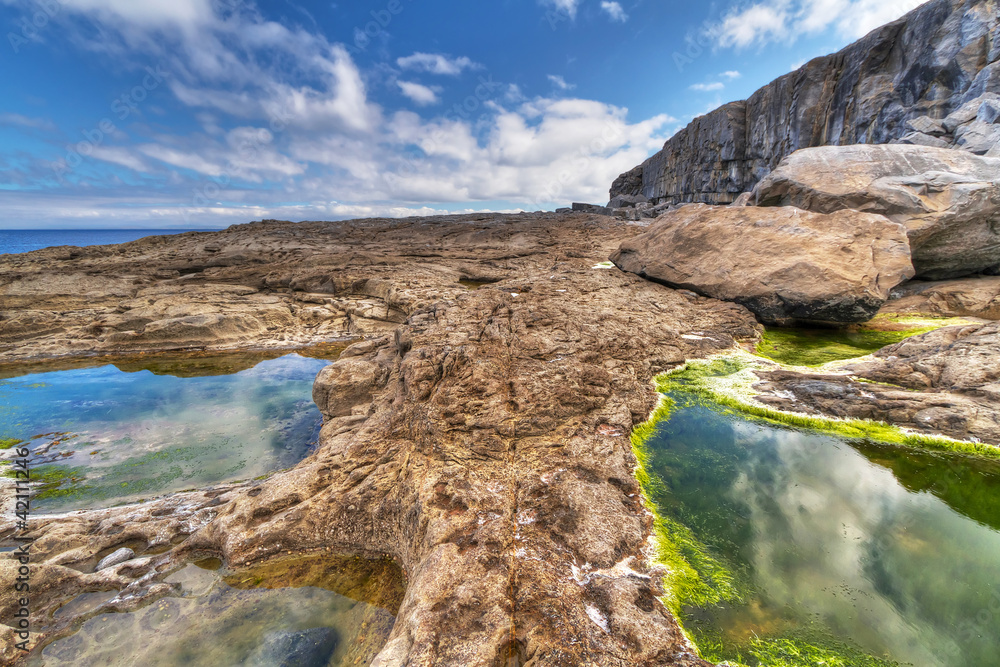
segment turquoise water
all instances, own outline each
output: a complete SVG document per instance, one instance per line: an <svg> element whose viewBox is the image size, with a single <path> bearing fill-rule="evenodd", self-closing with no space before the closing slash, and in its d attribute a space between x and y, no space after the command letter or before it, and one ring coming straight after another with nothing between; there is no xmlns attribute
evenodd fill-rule
<svg viewBox="0 0 1000 667"><path fill-rule="evenodd" d="M932 454L773 427L689 401L681 404L650 440L650 470L664 482L654 499L663 515L688 526L712 556L734 575L738 597L706 608L685 607L685 625L708 659L752 665L858 665L911 664L920 667L994 667L1000 658L1000 463L948 455ZM840 662L814 657L821 654L848 656Z"/></svg>
<svg viewBox="0 0 1000 667"><path fill-rule="evenodd" d="M63 510L102 507L232 480L252 478L292 466L305 457L315 443L322 418L311 397L313 380L328 361L291 355L262 362L233 374L209 375L225 364L216 359L200 372L197 360L159 364L156 357L144 357L143 365L157 369L126 372L112 365L41 373L0 380L0 437L26 441L31 451L33 484L37 493L33 506L40 510ZM7 449L0 457L14 458L16 449Z"/></svg>
<svg viewBox="0 0 1000 667"><path fill-rule="evenodd" d="M74 246L83 247L87 246L123 243L154 235L169 235L192 231L207 231L209 230L142 229L138 230L0 230L0 254L27 252L53 246Z"/></svg>
<svg viewBox="0 0 1000 667"><path fill-rule="evenodd" d="M222 573L201 569L191 563L165 579L175 587L173 593L135 611L126 613L101 613L100 605L114 597L114 592L85 594L63 607L85 615L70 636L54 641L28 661L32 667L167 667L274 667L282 665L304 667L368 664L384 644L393 626L396 608L389 609L314 586L240 589L229 584Z"/></svg>

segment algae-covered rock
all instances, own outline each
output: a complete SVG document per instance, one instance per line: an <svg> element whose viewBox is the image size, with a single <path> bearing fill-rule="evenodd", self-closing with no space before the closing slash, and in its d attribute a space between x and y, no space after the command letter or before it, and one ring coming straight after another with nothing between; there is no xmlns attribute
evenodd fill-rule
<svg viewBox="0 0 1000 667"><path fill-rule="evenodd" d="M244 667L325 667L329 664L330 658L337 645L337 635L332 628L320 627L298 632L284 631L273 632L265 636L262 642L244 663Z"/></svg>
<svg viewBox="0 0 1000 667"><path fill-rule="evenodd" d="M672 286L744 305L766 323L819 322L861 322L872 318L890 295L890 290L914 275L904 228L882 216L854 211L819 214L794 208L718 207L692 204L662 216L646 233L625 242L611 258L619 268Z"/></svg>

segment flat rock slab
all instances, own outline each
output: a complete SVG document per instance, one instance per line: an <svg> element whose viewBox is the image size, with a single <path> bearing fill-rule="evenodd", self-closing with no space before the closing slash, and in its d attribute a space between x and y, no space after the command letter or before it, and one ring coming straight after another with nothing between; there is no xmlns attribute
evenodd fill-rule
<svg viewBox="0 0 1000 667"><path fill-rule="evenodd" d="M659 599L662 573L648 559L652 519L643 502L628 434L657 404L651 378L691 358L716 354L760 335L752 313L739 305L678 292L620 271L594 268L640 227L586 212L290 224L272 221L232 227L226 231L153 238L119 246L43 251L0 258L0 360L50 354L164 349L197 341L214 346L225 340L252 347L297 340L304 329L328 337L365 335L317 378L313 393L325 417L316 452L292 469L258 480L128 506L32 518L32 611L45 620L65 600L90 589L127 591L116 604L141 605L172 590L161 578L188 560L214 555L234 569L310 552L390 557L405 571L407 585L390 639L372 664L492 667L516 664L552 667L661 665L705 667ZM127 540L149 545L128 564L94 573L86 567ZM234 330L225 323L255 314L259 302L273 309L268 323ZM0 616L12 618L19 594L0 587ZM0 558L0 576L13 580L16 561ZM86 275L87 300L72 296ZM44 276L77 276L66 284ZM244 260L217 262L238 252Z"/></svg>
<svg viewBox="0 0 1000 667"><path fill-rule="evenodd" d="M849 209L881 214L906 226L917 276L929 279L942 279L964 276L1000 266L1000 159L977 156L961 150L924 146L895 144L880 145L827 146L800 150L785 158L776 170L759 183L753 192L753 200L759 207L792 206L815 212L826 213Z"/></svg>
<svg viewBox="0 0 1000 667"><path fill-rule="evenodd" d="M914 275L904 227L879 215L850 211L820 214L789 207L717 207L691 204L661 216L646 233L625 242L611 258L619 268L662 283L744 305L767 324L791 324L797 322L859 322L871 319L890 295L890 290Z"/></svg>

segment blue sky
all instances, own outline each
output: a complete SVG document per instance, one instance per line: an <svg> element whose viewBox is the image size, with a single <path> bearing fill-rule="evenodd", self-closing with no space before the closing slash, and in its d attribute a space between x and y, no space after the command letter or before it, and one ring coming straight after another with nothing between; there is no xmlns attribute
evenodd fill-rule
<svg viewBox="0 0 1000 667"><path fill-rule="evenodd" d="M490 2L415 0L314 1L271 0L0 0L0 64L0 228L221 227L260 218L311 220L423 214L439 211L549 209L575 201L605 202L612 179L656 151L669 136L694 118L725 102L746 97L761 85L818 55L831 52L920 4L915 0L805 0L686 2L643 0L497 0Z"/></svg>

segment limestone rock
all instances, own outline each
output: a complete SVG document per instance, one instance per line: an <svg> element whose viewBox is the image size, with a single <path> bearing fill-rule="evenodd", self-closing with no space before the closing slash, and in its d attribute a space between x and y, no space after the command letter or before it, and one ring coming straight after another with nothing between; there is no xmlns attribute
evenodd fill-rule
<svg viewBox="0 0 1000 667"><path fill-rule="evenodd" d="M935 119L925 116L915 118L911 119L906 122L906 127L918 133L935 137L940 137L950 133L940 120Z"/></svg>
<svg viewBox="0 0 1000 667"><path fill-rule="evenodd" d="M1000 124L989 123L978 120L974 120L956 130L956 136L955 146L977 155L985 155L1000 144Z"/></svg>
<svg viewBox="0 0 1000 667"><path fill-rule="evenodd" d="M980 104L975 104L970 117L953 115L962 105L986 94L1000 92L1000 14L995 0L930 0L898 20L877 29L837 53L815 59L758 90L748 100L730 103L694 120L668 140L661 151L614 181L609 195L642 194L655 202L681 202L730 203L742 192L750 190L786 156L802 148L827 145L885 144L916 131L935 136L937 119L950 117L948 133L977 116Z"/></svg>
<svg viewBox="0 0 1000 667"><path fill-rule="evenodd" d="M931 282L915 281L902 285L893 291L892 298L883 308L883 312L893 314L904 314L952 317L971 317L994 320L1000 320L1000 276L978 276L977 277Z"/></svg>
<svg viewBox="0 0 1000 667"><path fill-rule="evenodd" d="M860 322L872 318L889 296L890 290L914 275L904 227L879 215L854 211L819 214L794 208L720 207L691 204L660 217L646 233L625 242L611 258L619 268L675 287L742 304L766 323L788 324L801 321L830 322Z"/></svg>
<svg viewBox="0 0 1000 667"><path fill-rule="evenodd" d="M612 209L599 205L584 203L572 203L572 210L575 212L583 212L604 215L612 215Z"/></svg>
<svg viewBox="0 0 1000 667"><path fill-rule="evenodd" d="M917 275L930 279L942 279L972 274L1000 265L1000 160L976 156L963 151L904 145L856 145L805 149L791 155L754 189L754 198L758 206L793 206L821 213L850 209L882 214L906 226Z"/></svg>
<svg viewBox="0 0 1000 667"><path fill-rule="evenodd" d="M895 143L928 146L940 148L950 148L952 144L945 140L935 136L918 132L912 132L905 135Z"/></svg>
<svg viewBox="0 0 1000 667"><path fill-rule="evenodd" d="M100 571L120 564L129 561L135 557L135 552L129 548L120 548L102 559L95 568L95 571Z"/></svg>
<svg viewBox="0 0 1000 667"><path fill-rule="evenodd" d="M333 628L319 627L298 632L280 631L269 633L243 664L247 667L327 667L337 644L337 636Z"/></svg>
<svg viewBox="0 0 1000 667"><path fill-rule="evenodd" d="M625 208L630 207L634 207L638 204L643 203L648 203L649 201L644 195L619 195L613 198L612 198L607 207L613 209Z"/></svg>

